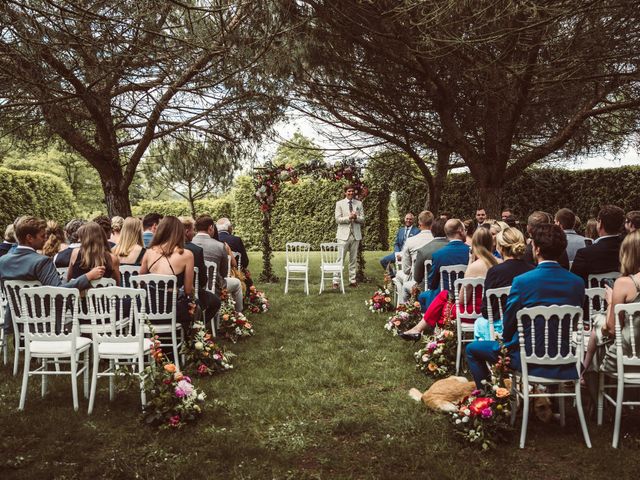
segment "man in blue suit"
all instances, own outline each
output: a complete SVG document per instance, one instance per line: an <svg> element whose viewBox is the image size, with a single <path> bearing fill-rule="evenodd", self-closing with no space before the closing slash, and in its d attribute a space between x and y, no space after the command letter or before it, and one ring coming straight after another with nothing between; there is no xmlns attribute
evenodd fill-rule
<svg viewBox="0 0 640 480"><path fill-rule="evenodd" d="M458 219L450 219L445 224L444 228L446 237L448 241L447 245L439 249L432 254L432 267L427 278L426 284L429 289L417 295L423 311L426 311L426 309L431 302L440 292L440 267L461 264L467 265L469 261L470 248L463 242L466 238L466 231L463 223ZM445 279L444 289L451 289L448 283L448 279Z"/></svg>
<svg viewBox="0 0 640 480"><path fill-rule="evenodd" d="M414 215L410 212L404 216L404 226L399 229L397 233L394 245L394 253L387 255L380 260L382 267L386 270L389 264L395 262L395 253L401 252L404 246L405 241L410 237L417 235L421 231L416 227L414 225Z"/></svg>
<svg viewBox="0 0 640 480"><path fill-rule="evenodd" d="M503 340L510 353L511 367L517 370L521 369L516 313L523 308L538 306L563 305L582 306L585 294L584 283L581 278L563 268L558 262L567 246L566 236L560 225L542 224L535 227L532 233L533 251L538 264L537 268L516 277L512 283L511 292L508 298L503 320L504 326ZM466 355L470 369L476 383L480 388L482 380L489 379L490 373L486 363L494 363L498 360L499 343L495 341L474 341L466 346ZM578 378L576 367L572 364L559 366L531 365L528 371L530 375L559 379L573 380ZM540 327L536 329L535 344L541 349L538 353L542 354L544 343L544 330L542 326L542 319L539 319ZM556 332L550 332L549 343L549 354L554 356L553 346L557 346ZM565 353L569 348L569 336L561 339L561 352ZM524 335L527 340L530 336L530 325L525 324Z"/></svg>

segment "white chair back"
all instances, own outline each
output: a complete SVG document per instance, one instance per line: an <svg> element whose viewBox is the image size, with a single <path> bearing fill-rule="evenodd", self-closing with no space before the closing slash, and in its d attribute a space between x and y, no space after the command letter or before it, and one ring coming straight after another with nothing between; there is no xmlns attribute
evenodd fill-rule
<svg viewBox="0 0 640 480"><path fill-rule="evenodd" d="M136 289L140 288L146 291L146 310L148 319L152 322L170 320L174 326L176 322L177 284L177 280L176 276L170 275L146 274L136 276L131 278L132 287Z"/></svg>
<svg viewBox="0 0 640 480"><path fill-rule="evenodd" d="M108 278L104 277L96 280L92 280L90 283L92 288L100 288L113 287L117 286L116 284L116 280L112 278Z"/></svg>
<svg viewBox="0 0 640 480"><path fill-rule="evenodd" d="M480 305L483 294L484 286L484 278L460 278L455 280L454 287L456 307L456 315L458 320L464 319L471 320L475 320L481 316L481 312Z"/></svg>
<svg viewBox="0 0 640 480"><path fill-rule="evenodd" d="M134 265L120 265L119 269L121 276L121 286L125 288L131 288L131 276L139 275L141 267Z"/></svg>
<svg viewBox="0 0 640 480"><path fill-rule="evenodd" d="M587 287L589 288L596 287L600 287L604 288L607 280L614 280L621 276L621 272L613 271L605 273L597 274L590 274L588 277Z"/></svg>
<svg viewBox="0 0 640 480"><path fill-rule="evenodd" d="M310 244L302 242L287 242L285 246L286 254L286 263L287 267L308 267L309 259Z"/></svg>
<svg viewBox="0 0 640 480"><path fill-rule="evenodd" d="M495 321L503 318L507 299L511 289L511 285L506 287L496 288L486 290L485 294L487 301L487 313L490 331L490 339L495 339L496 337L494 326Z"/></svg>
<svg viewBox="0 0 640 480"><path fill-rule="evenodd" d="M582 307L563 305L553 305L524 308L516 313L518 326L520 350L523 376L528 376L528 364L549 365L563 365L574 364L579 373L579 363L583 357L584 342L583 313ZM575 350L571 348L571 340L574 328L577 334Z"/></svg>
<svg viewBox="0 0 640 480"><path fill-rule="evenodd" d="M76 349L76 338L78 334L78 309L80 294L78 289L72 288L45 286L39 286L20 289L21 312L19 321L23 324L24 328L25 347L28 351L30 342L35 341L50 341L71 340L71 352ZM70 316L72 321L72 328L70 333L65 333L61 326L66 316Z"/></svg>
<svg viewBox="0 0 640 480"><path fill-rule="evenodd" d="M207 261L205 259L205 264L207 272L207 281L206 290L210 292L215 293L216 289L217 269L217 265L215 262Z"/></svg>
<svg viewBox="0 0 640 480"><path fill-rule="evenodd" d="M232 250L232 255L235 259L239 270L241 267L241 253L233 251Z"/></svg>
<svg viewBox="0 0 640 480"><path fill-rule="evenodd" d="M424 291L428 290L428 284L427 284L429 273L431 272L432 266L432 260L429 259L424 261Z"/></svg>
<svg viewBox="0 0 640 480"><path fill-rule="evenodd" d="M14 324L14 329L16 326L15 322L19 321L21 313L21 302L20 291L24 288L31 288L41 286L43 285L38 281L7 280L3 283L5 300L8 304L10 313Z"/></svg>
<svg viewBox="0 0 640 480"><path fill-rule="evenodd" d="M199 297L199 287L200 289L199 282L199 269L198 267L194 267L194 298L197 300Z"/></svg>
<svg viewBox="0 0 640 480"><path fill-rule="evenodd" d="M333 242L329 242L320 244L321 256L321 262L322 266L327 267L333 267L341 269L343 265L343 245Z"/></svg>
<svg viewBox="0 0 640 480"><path fill-rule="evenodd" d="M619 375L623 375L625 367L640 367L640 346L636 342L637 336L640 335L640 303L630 303L628 304L619 304L615 306L615 338L617 365L617 371ZM628 335L623 336L623 323L626 328Z"/></svg>
<svg viewBox="0 0 640 480"><path fill-rule="evenodd" d="M460 264L452 265L440 267L440 290L450 289L456 280L464 278L465 273L468 265ZM445 278L447 282L445 284Z"/></svg>
<svg viewBox="0 0 640 480"><path fill-rule="evenodd" d="M396 271L398 271L402 270L402 252L394 252L394 258L396 269Z"/></svg>
<svg viewBox="0 0 640 480"><path fill-rule="evenodd" d="M86 296L91 322L92 335L95 341L97 336L124 337L123 341L131 341L131 337L139 337L142 346L143 331L141 323L146 315L146 291L142 289L135 289L111 286L98 289L90 289ZM125 316L128 312L129 321L125 321ZM135 326L133 329L129 328L133 322Z"/></svg>
<svg viewBox="0 0 640 480"><path fill-rule="evenodd" d="M605 289L600 287L594 287L585 289L585 312L587 316L584 320L586 330L592 330L594 316L597 314L603 314L606 312Z"/></svg>

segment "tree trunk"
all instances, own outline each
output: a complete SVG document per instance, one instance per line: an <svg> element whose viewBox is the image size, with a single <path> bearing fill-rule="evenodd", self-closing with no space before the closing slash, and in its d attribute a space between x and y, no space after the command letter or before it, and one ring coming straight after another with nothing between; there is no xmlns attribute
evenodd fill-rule
<svg viewBox="0 0 640 480"><path fill-rule="evenodd" d="M113 179L102 179L102 185L105 196L105 201L108 214L111 217L116 216L120 216L124 218L131 216L131 205L130 205L128 189L120 187L121 183Z"/></svg>
<svg viewBox="0 0 640 480"><path fill-rule="evenodd" d="M436 169L429 189L428 204L425 208L429 209L436 217L439 213L440 205L449 169L450 158L451 150L443 147L437 149L437 156Z"/></svg>
<svg viewBox="0 0 640 480"><path fill-rule="evenodd" d="M501 185L481 183L479 182L478 190L479 196L479 201L478 208L484 208L487 214L487 218L500 219L501 217L503 186Z"/></svg>

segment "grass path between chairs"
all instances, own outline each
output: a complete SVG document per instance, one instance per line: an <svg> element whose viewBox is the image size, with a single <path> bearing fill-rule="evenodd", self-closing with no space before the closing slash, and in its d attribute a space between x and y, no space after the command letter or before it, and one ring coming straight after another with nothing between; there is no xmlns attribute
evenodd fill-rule
<svg viewBox="0 0 640 480"><path fill-rule="evenodd" d="M257 336L230 347L238 355L233 372L195 382L209 395L202 421L177 431L158 431L140 424L138 389L120 389L113 404L108 403L107 380L100 382L94 415L86 415L87 401L82 399L79 413L73 412L69 379L52 379L47 397L41 399L39 379L31 380L25 413L17 412L21 376L12 377L10 364L1 368L0 397L0 478L38 479L123 478L301 479L508 478L546 479L553 478L630 478L637 476L638 428L637 415L624 416L621 449L611 450L611 422L598 429L593 418L588 422L594 449L585 448L573 408L569 408L567 427L530 421L527 448L519 451L515 435L512 444L484 454L466 446L455 437L446 417L428 411L406 395L410 386L425 390L430 382L415 369L413 357L415 346L392 337L382 328L386 317L369 313L364 304L383 275L377 260L382 252L367 252L367 274L373 282L346 291L345 295L330 291L319 296L319 254L312 254L310 296L303 295L302 282L294 283L288 295L284 295L283 253L275 253L275 271L282 277L279 284L258 284L272 302L269 313L252 317ZM250 268L257 278L261 262L259 253L252 253Z"/></svg>

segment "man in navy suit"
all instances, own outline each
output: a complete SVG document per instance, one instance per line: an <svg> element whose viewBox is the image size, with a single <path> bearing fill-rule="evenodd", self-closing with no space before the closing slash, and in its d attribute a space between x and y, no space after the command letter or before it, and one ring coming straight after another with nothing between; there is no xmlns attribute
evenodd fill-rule
<svg viewBox="0 0 640 480"><path fill-rule="evenodd" d="M404 218L404 226L398 230L394 244L394 253L384 256L380 261L382 268L386 270L389 264L395 262L395 254L402 251L405 241L410 237L417 235L421 231L416 227L414 225L414 215L409 211Z"/></svg>
<svg viewBox="0 0 640 480"><path fill-rule="evenodd" d="M227 244L233 252L240 254L240 261L238 268L244 271L248 268L249 260L247 252L243 242L241 238L233 234L233 226L228 218L222 217L215 223L218 230L219 241Z"/></svg>
<svg viewBox="0 0 640 480"><path fill-rule="evenodd" d="M562 267L558 262L567 246L566 236L560 225L542 224L535 227L532 233L533 251L538 264L537 268L516 277L513 281L503 319L504 325L503 340L510 353L511 367L517 370L521 369L516 313L523 308L539 306L560 305L582 306L584 299L584 283L580 278ZM486 362L493 363L497 362L500 346L497 341L473 341L466 346L466 356L471 372L478 387L482 381L491 377ZM532 365L529 369L530 375L550 378L571 380L579 378L575 365L552 366ZM544 343L544 329L540 326L536 331L535 344L543 348ZM569 337L561 340L561 351L566 352L569 347ZM550 332L549 344L553 346L557 345L556 332ZM530 335L530 326L525 325L524 335L527 340ZM550 347L549 354L556 354Z"/></svg>
<svg viewBox="0 0 640 480"><path fill-rule="evenodd" d="M421 304L422 309L424 312L431 302L440 292L440 267L461 264L468 265L470 249L464 242L466 238L466 231L463 223L458 219L450 219L445 224L444 230L448 241L447 245L432 253L432 267L427 278L427 285L429 290L423 292L418 295L418 299ZM448 279L445 280L444 288L448 290L451 286L448 285Z"/></svg>

